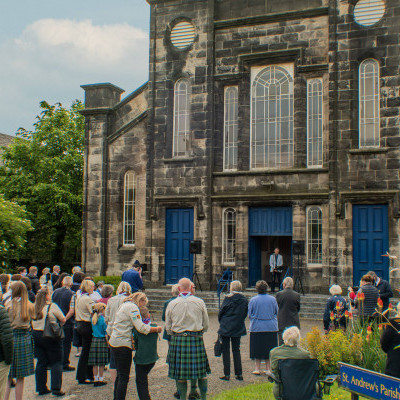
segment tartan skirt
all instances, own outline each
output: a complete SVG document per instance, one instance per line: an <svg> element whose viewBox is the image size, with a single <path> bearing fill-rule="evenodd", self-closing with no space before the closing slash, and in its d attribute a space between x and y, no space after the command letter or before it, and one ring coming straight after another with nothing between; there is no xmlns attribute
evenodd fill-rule
<svg viewBox="0 0 400 400"><path fill-rule="evenodd" d="M211 373L207 355L204 345L202 334L203 333L191 332L186 335L180 334L171 336L167 358L167 362L169 365L169 369L168 376L173 379L178 380L182 380L201 379L206 377L206 375Z"/></svg>
<svg viewBox="0 0 400 400"><path fill-rule="evenodd" d="M109 355L109 350L106 339L105 337L101 338L93 337L92 340L91 345L88 362L88 366L104 366L108 364L110 356Z"/></svg>
<svg viewBox="0 0 400 400"><path fill-rule="evenodd" d="M23 329L14 329L13 332L14 347L13 358L10 369L9 377L14 378L22 378L27 377L34 374L34 348L33 339L31 334L29 330Z"/></svg>

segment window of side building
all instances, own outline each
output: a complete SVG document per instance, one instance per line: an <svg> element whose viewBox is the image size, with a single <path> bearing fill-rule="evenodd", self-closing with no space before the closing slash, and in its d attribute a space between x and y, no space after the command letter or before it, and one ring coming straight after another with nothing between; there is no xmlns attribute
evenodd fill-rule
<svg viewBox="0 0 400 400"><path fill-rule="evenodd" d="M235 264L236 248L236 210L232 208L227 208L223 210L222 227L222 263L225 265L231 265Z"/></svg>
<svg viewBox="0 0 400 400"><path fill-rule="evenodd" d="M234 86L225 87L224 104L224 162L223 160L224 170L237 170L237 150L238 128L238 87Z"/></svg>
<svg viewBox="0 0 400 400"><path fill-rule="evenodd" d="M124 245L131 246L135 244L135 173L130 171L125 174L124 181L124 207L123 222L124 220L123 243Z"/></svg>
<svg viewBox="0 0 400 400"><path fill-rule="evenodd" d="M322 211L320 207L312 206L307 208L307 264L322 264Z"/></svg>
<svg viewBox="0 0 400 400"><path fill-rule="evenodd" d="M173 157L183 157L188 156L191 148L190 114L190 100L191 90L189 81L186 79L180 79L175 83L174 92L174 110L173 133Z"/></svg>
<svg viewBox="0 0 400 400"><path fill-rule="evenodd" d="M307 81L307 166L310 168L317 168L323 166L323 86L322 79L311 79Z"/></svg>
<svg viewBox="0 0 400 400"><path fill-rule="evenodd" d="M252 68L252 75L251 98L251 148L250 152L251 168L255 169L272 168L270 169L289 168L293 166L293 155L294 151L293 132L293 65L291 64Z"/></svg>

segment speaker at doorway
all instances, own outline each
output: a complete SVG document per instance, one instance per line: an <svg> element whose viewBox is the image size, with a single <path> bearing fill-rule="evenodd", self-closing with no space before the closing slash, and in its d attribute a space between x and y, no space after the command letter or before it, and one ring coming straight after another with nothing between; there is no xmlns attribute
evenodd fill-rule
<svg viewBox="0 0 400 400"><path fill-rule="evenodd" d="M202 242L199 240L191 240L189 246L189 250L190 254L201 254L201 252Z"/></svg>
<svg viewBox="0 0 400 400"><path fill-rule="evenodd" d="M292 247L293 255L304 255L305 253L305 241L303 240L293 240L292 243Z"/></svg>

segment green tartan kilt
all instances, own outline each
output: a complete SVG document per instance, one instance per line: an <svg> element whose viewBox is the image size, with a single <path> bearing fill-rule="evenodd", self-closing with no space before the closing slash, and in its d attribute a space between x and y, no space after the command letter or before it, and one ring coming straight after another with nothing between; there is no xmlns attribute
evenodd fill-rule
<svg viewBox="0 0 400 400"><path fill-rule="evenodd" d="M106 366L109 362L109 349L105 338L101 338L93 337L92 340L91 345L88 362L88 366Z"/></svg>
<svg viewBox="0 0 400 400"><path fill-rule="evenodd" d="M204 345L202 334L190 333L190 336L179 335L171 337L167 358L167 362L169 365L169 371L168 376L173 379L178 380L183 380L200 379L204 378L211 372L206 351Z"/></svg>
<svg viewBox="0 0 400 400"><path fill-rule="evenodd" d="M31 334L29 330L23 329L14 329L13 332L14 347L13 348L13 358L10 369L9 376L11 378L22 378L27 377L34 374L34 348L33 339Z"/></svg>

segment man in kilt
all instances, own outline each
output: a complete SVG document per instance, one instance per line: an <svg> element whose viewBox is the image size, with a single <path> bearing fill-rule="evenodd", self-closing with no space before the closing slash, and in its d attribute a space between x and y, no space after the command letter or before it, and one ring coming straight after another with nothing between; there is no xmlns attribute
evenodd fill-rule
<svg viewBox="0 0 400 400"><path fill-rule="evenodd" d="M169 377L177 381L177 385L180 395L181 400L187 400L187 380L198 380L198 384L200 391L201 400L207 399L207 374L211 373L203 340L203 333L208 330L209 321L206 307L203 300L193 295L194 291L194 284L187 278L183 278L178 282L179 296L168 304L166 312L166 328L167 332L171 337L167 359L169 366Z"/></svg>

